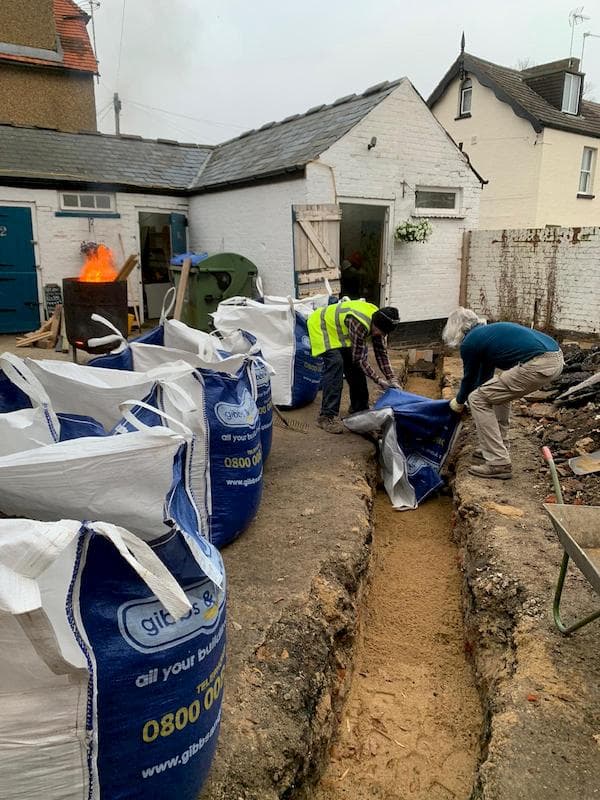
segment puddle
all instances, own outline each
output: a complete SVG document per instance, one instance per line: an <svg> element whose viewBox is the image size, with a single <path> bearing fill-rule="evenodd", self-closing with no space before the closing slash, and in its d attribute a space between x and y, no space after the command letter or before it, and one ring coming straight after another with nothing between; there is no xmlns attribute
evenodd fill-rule
<svg viewBox="0 0 600 800"><path fill-rule="evenodd" d="M394 512L384 491L379 493L375 502L372 584L364 611L362 629L356 655L356 668L336 743L332 746L329 763L319 785L312 794L313 800L407 800L467 800L471 794L479 754L478 744L482 723L482 712L472 670L466 656L461 605L461 577L451 536L451 500L443 497L431 500L413 512ZM435 382L422 379L409 382L409 390L434 396Z"/></svg>

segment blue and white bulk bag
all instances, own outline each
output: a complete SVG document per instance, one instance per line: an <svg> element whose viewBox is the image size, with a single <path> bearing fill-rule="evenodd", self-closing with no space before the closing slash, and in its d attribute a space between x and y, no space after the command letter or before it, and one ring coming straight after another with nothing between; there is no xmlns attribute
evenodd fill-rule
<svg viewBox="0 0 600 800"><path fill-rule="evenodd" d="M127 340L121 336L121 340L118 346L114 350L107 354L93 358L88 362L87 366L98 367L109 369L128 370L133 370L132 357ZM144 333L132 340L138 342L147 344L160 345L164 345L164 327L160 325Z"/></svg>
<svg viewBox="0 0 600 800"><path fill-rule="evenodd" d="M224 337L240 329L248 332L256 339L264 358L274 371L271 382L273 404L296 409L313 401L319 389L323 361L312 357L307 330L306 321L311 309L291 301L284 304L269 304L238 298L235 304L230 300L220 303L213 317L215 327Z"/></svg>
<svg viewBox="0 0 600 800"><path fill-rule="evenodd" d="M134 364L146 373L172 365L174 375L157 380L158 391L152 391L142 404L131 404L133 415L145 424L153 425L170 424L168 420L164 423L159 415L152 415L145 406L155 407L189 427L196 440L191 457L191 488L202 516L208 520L208 539L220 549L245 531L256 514L262 497L263 469L260 422L257 404L257 388L252 357L237 355L214 362L207 362L192 353L133 343L132 348ZM125 424L116 428L127 430L131 421L126 419ZM180 369L184 371L187 362L188 374L176 374ZM179 394L169 390L173 386L177 387Z"/></svg>
<svg viewBox="0 0 600 800"><path fill-rule="evenodd" d="M112 369L134 370L133 357L130 345L134 343L163 346L194 353L208 360L218 358L217 348L218 340L214 336L190 327L177 320L163 320L159 326L145 333L129 342L122 337L118 347L109 354L97 357L88 362L88 366Z"/></svg>
<svg viewBox="0 0 600 800"><path fill-rule="evenodd" d="M12 386L15 392L7 391L9 409L0 408L0 456L40 447L58 441L60 437L60 422L52 407L47 392L21 359L9 353L4 353L0 358L0 368L3 374L5 387ZM21 406L15 410L15 404Z"/></svg>
<svg viewBox="0 0 600 800"><path fill-rule="evenodd" d="M48 360L35 360L27 357L25 363L40 382L48 394L52 406L57 413L65 413L89 417L102 425L105 429L110 430L120 418L119 403L129 399L140 399L147 395L152 387L154 379L136 372L114 369L98 368L60 361Z"/></svg>
<svg viewBox="0 0 600 800"><path fill-rule="evenodd" d="M205 541L203 546L219 582L211 580L190 552L177 529L149 545L129 531L101 522L62 521L51 523L0 519L0 782L3 800L151 800L162 797L197 800L215 752L221 713L225 636L225 591L223 565L217 552Z"/></svg>
<svg viewBox="0 0 600 800"><path fill-rule="evenodd" d="M394 508L401 510L412 509L443 485L440 471L458 433L460 425L460 418L450 410L448 401L434 400L397 389L388 389L376 402L371 410L351 415L343 420L345 426L355 433L367 433L380 432L380 457L385 488Z"/></svg>
<svg viewBox="0 0 600 800"><path fill-rule="evenodd" d="M239 330L223 337L220 344L228 354L236 354L245 353L251 356L256 380L257 392L257 403L260 423L263 464L265 463L271 451L273 432L273 410L271 380L272 369L265 361L255 338L246 331Z"/></svg>
<svg viewBox="0 0 600 800"><path fill-rule="evenodd" d="M337 298L333 298L333 292L330 283L328 279L324 279L324 284L325 292L307 296L303 298L299 299L283 296L268 295L263 292L262 278L259 275L256 280L256 286L260 301L266 304L274 304L279 305L291 302L296 306L302 305L308 307L312 311L318 308L325 307L333 302L337 302Z"/></svg>
<svg viewBox="0 0 600 800"><path fill-rule="evenodd" d="M142 536L157 537L165 534L164 520L177 516L177 509L181 507L180 498L172 487L190 495L189 502L184 507L187 513L192 508L193 520L188 515L180 524L196 532L201 528L199 513L195 507L189 489L189 476L181 465L187 463L187 452L192 440L167 428L154 428L121 436L79 438L0 457L0 511L9 515L25 516L44 521L56 521L66 516L77 519L102 518Z"/></svg>

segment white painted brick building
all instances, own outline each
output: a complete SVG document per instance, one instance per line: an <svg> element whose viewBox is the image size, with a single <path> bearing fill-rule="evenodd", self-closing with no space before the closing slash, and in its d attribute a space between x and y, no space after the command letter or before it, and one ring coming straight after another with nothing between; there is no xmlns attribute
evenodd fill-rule
<svg viewBox="0 0 600 800"><path fill-rule="evenodd" d="M457 305L460 279L462 232L477 226L481 183L462 153L455 146L407 79L385 88L385 96L358 117L352 127L306 163L305 169L295 179L277 180L238 188L219 186L217 191L204 189L190 200L190 232L193 249L239 251L257 263L268 293L284 295L295 293L298 267L295 263L292 207L299 205L341 205L342 231L345 211L351 205L381 209L383 237L381 259L380 291L373 301L397 305L404 322L443 318ZM429 209L422 214L431 220L434 232L427 243L395 243L393 231L400 222L422 212L415 206L416 189L435 189L455 192L456 206L452 209ZM368 146L376 138L375 147Z"/></svg>
<svg viewBox="0 0 600 800"><path fill-rule="evenodd" d="M250 132L215 148L96 134L72 134L0 125L0 223L10 234L0 241L10 263L28 261L27 274L17 266L11 273L15 290L26 307L36 306L36 324L43 312L43 287L79 273L81 241L103 242L112 248L119 264L131 253L139 254L142 266L130 279L130 302L145 302L149 317L156 316L156 299L165 288L166 252L198 251L239 253L256 264L268 294L291 295L322 288L322 277L339 278L339 264L353 265L332 288L350 294L348 277L354 271L352 291L374 302L398 305L403 322L443 319L458 302L463 232L477 226L481 181L407 79L381 85ZM395 242L394 229L403 220L419 221L426 217L432 222L432 235L426 243ZM165 267L154 271L152 244L162 248L165 238L172 240L163 247ZM7 284L0 288L0 308L10 306Z"/></svg>

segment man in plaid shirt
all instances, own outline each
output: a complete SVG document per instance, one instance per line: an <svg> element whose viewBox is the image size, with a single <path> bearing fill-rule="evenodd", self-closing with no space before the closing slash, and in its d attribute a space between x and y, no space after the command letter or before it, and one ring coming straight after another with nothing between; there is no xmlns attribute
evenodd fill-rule
<svg viewBox="0 0 600 800"><path fill-rule="evenodd" d="M345 301L313 312L308 323L313 355L321 355L325 364L321 383L322 389L322 402L318 425L329 433L343 433L343 428L338 419L342 393L344 375L348 381L350 397L350 413L366 410L369 406L368 377L383 390L391 387L400 388L388 357L385 338L399 322L398 309L390 307L380 309L364 301ZM369 363L367 341L371 338L375 360L384 378L379 376Z"/></svg>

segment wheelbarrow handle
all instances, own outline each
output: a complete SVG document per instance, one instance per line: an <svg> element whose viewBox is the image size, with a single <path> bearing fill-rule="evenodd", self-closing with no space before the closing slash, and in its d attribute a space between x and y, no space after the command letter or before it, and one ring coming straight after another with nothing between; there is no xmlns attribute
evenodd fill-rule
<svg viewBox="0 0 600 800"><path fill-rule="evenodd" d="M548 465L551 476L557 503L562 505L564 502L558 474L554 460L550 450L546 445L542 449L542 454L544 459Z"/></svg>

